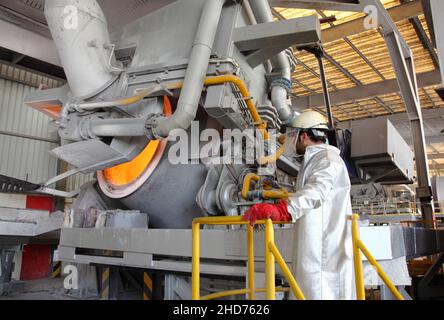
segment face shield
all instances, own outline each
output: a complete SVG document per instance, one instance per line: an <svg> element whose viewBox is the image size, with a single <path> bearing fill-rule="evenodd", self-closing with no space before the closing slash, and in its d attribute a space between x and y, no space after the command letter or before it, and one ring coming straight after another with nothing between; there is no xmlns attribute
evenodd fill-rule
<svg viewBox="0 0 444 320"><path fill-rule="evenodd" d="M296 146L299 138L299 135L301 131L301 129L292 127L287 127L286 132L286 136L284 144L284 155L288 157L289 158L297 158L302 156L298 154Z"/></svg>

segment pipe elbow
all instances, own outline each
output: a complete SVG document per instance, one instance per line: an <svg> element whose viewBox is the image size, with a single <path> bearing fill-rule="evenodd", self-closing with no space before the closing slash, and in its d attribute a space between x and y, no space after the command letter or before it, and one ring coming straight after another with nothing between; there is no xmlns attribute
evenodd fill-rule
<svg viewBox="0 0 444 320"><path fill-rule="evenodd" d="M286 122L292 118L294 113L291 107L287 102L287 97L288 93L286 88L282 86L278 85L274 85L272 88L271 93L271 101L274 107L275 107L282 122Z"/></svg>

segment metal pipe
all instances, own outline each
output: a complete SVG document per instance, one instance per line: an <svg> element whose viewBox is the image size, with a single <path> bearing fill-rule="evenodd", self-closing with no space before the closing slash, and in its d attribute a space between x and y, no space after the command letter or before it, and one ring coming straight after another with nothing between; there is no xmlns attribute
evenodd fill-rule
<svg viewBox="0 0 444 320"><path fill-rule="evenodd" d="M206 295L201 297L200 300L212 300L222 298L224 297L237 295L250 294L250 289L246 288L247 289L241 289L229 290L221 292L218 292ZM286 292L290 291L290 288L276 287L276 292ZM259 288L254 290L255 293L266 293L266 289L264 288Z"/></svg>
<svg viewBox="0 0 444 320"><path fill-rule="evenodd" d="M108 137L125 137L140 136L144 136L148 135L148 131L145 127L146 120L141 118L122 118L118 119L103 119L93 120L88 124L90 129L85 129L90 132L89 136Z"/></svg>
<svg viewBox="0 0 444 320"><path fill-rule="evenodd" d="M247 225L247 238L248 260L248 287L249 291L248 296L249 300L254 300L255 298L255 289L254 268L254 235L253 228L251 225Z"/></svg>
<svg viewBox="0 0 444 320"><path fill-rule="evenodd" d="M240 78L233 75L225 75L221 76L218 76L205 78L204 85L208 86L221 84L224 83L231 83L235 85L239 90L247 105L247 107L252 118L255 123L255 125L259 130L263 131L264 138L268 140L269 136L266 128L266 124L261 118L255 106L248 90L244 82Z"/></svg>
<svg viewBox="0 0 444 320"><path fill-rule="evenodd" d="M288 199L291 195L292 197L293 193L289 193L287 190L283 189L281 190L266 190L262 191L262 198L265 199Z"/></svg>
<svg viewBox="0 0 444 320"><path fill-rule="evenodd" d="M97 136L147 136L150 130L146 129L147 124L145 119L124 119L108 119L92 120L88 125L88 131ZM243 81L239 78L233 75L224 75L222 76L209 77L204 80L203 85L208 86L217 85L225 83L231 83L236 86L245 100L251 116L257 128L263 132L265 140L269 137L266 128L266 123L263 122L251 98L248 90ZM162 89L169 89L167 90L179 89L183 87L183 82L172 82L164 85L157 85L141 90L137 95L110 101L87 103L74 107L83 111L116 106L123 106L135 103L147 96Z"/></svg>
<svg viewBox="0 0 444 320"><path fill-rule="evenodd" d="M256 17L255 17L251 7L250 1L248 0L244 0L243 2L243 6L250 21L252 25L256 25L257 23Z"/></svg>
<svg viewBox="0 0 444 320"><path fill-rule="evenodd" d="M321 54L316 54L318 61L320 74L323 91L325 105L326 107L329 125L329 127L331 130L335 129L332 111L331 108L330 96L329 94L327 81L326 77L324 64L323 59L323 53L319 53Z"/></svg>
<svg viewBox="0 0 444 320"><path fill-rule="evenodd" d="M243 181L243 184L241 193L243 198L246 199L248 198L248 193L250 190L251 180L258 181L260 180L260 177L257 175L253 173L248 173L245 177Z"/></svg>
<svg viewBox="0 0 444 320"><path fill-rule="evenodd" d="M117 76L113 72L107 62L114 59L114 56L106 21L105 15L96 0L47 0L45 3L44 13L66 75L72 94L79 99L92 96L105 88L113 82ZM78 18L69 20L73 13ZM71 8L71 12L66 12L67 8Z"/></svg>
<svg viewBox="0 0 444 320"><path fill-rule="evenodd" d="M288 199L291 195L292 197L293 193L289 193L287 190L283 189L281 190L263 190L253 191L251 192L256 192L261 195L263 199ZM242 197L246 200L248 199L248 194L250 191L251 182L252 180L256 181L260 181L260 177L256 174L252 173L248 173L245 177L243 181L242 189L241 193Z"/></svg>
<svg viewBox="0 0 444 320"><path fill-rule="evenodd" d="M289 92L291 89L291 67L288 58L284 52L283 51L270 60L273 66L273 72L280 73L279 77L272 81L271 86L271 100L273 105L277 110L281 121L285 123L293 118L294 112L291 106L287 104L287 99ZM250 4L258 23L262 23L273 22L273 15L269 4L267 0L253 0Z"/></svg>
<svg viewBox="0 0 444 320"><path fill-rule="evenodd" d="M289 93L288 87L285 87L280 84L272 84L271 97L271 101L273 105L276 109L278 113L280 119L284 124L293 118L294 112L291 107L287 102L287 98Z"/></svg>
<svg viewBox="0 0 444 320"><path fill-rule="evenodd" d="M270 243L274 243L274 232L273 225L271 219L267 219L265 225L265 276L266 298L268 300L275 300L276 291L275 286L275 259L273 254L269 246Z"/></svg>
<svg viewBox="0 0 444 320"><path fill-rule="evenodd" d="M86 111L93 110L101 108L105 108L119 106L125 106L136 103L140 101L144 98L154 93L166 89L160 85L154 85L144 89L139 92L135 95L128 97L109 101L93 102L82 103L74 108L78 111Z"/></svg>
<svg viewBox="0 0 444 320"><path fill-rule="evenodd" d="M167 137L172 130L180 128L187 129L195 118L197 112L199 100L201 95L213 45L221 14L223 5L226 0L206 0L203 9L196 35L193 45L182 89L176 110L172 116L161 118L161 117L154 119L152 125L153 135L159 137Z"/></svg>

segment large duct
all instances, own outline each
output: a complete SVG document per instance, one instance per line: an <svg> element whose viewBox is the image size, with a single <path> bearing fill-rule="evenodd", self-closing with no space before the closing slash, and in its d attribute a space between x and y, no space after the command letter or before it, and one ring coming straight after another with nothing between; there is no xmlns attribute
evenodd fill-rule
<svg viewBox="0 0 444 320"><path fill-rule="evenodd" d="M294 112L287 102L288 93L291 89L291 68L289 60L285 53L286 52L281 52L272 59L273 72L281 74L280 76L274 79L271 84L271 101L273 105L277 110L281 121L285 123L290 120L294 116ZM273 22L273 17L270 6L267 0L255 0L250 2L251 7L258 23L262 23Z"/></svg>
<svg viewBox="0 0 444 320"><path fill-rule="evenodd" d="M45 5L45 14L51 33L59 54L72 94L77 98L87 98L101 91L116 78L112 71L111 63L114 62L113 51L108 31L106 19L102 10L95 0L84 0L80 1L72 0L46 0Z"/></svg>
<svg viewBox="0 0 444 320"><path fill-rule="evenodd" d="M221 14L223 5L226 0L206 0L203 9L199 24L194 41L183 85L179 99L177 109L172 116L164 118L158 118L152 123L154 136L163 137L167 137L173 129L187 129L195 118L197 113L199 100L203 89L203 85L207 70Z"/></svg>

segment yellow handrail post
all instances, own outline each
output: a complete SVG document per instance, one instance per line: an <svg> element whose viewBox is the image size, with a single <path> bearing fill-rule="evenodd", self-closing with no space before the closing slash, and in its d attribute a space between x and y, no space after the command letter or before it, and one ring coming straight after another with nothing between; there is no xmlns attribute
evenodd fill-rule
<svg viewBox="0 0 444 320"><path fill-rule="evenodd" d="M360 249L358 245L359 237L359 228L358 223L359 215L355 214L352 217L352 234L353 250L354 264L355 274L356 290L357 300L365 300L365 292L364 283L363 268Z"/></svg>
<svg viewBox="0 0 444 320"><path fill-rule="evenodd" d="M279 251L274 243L269 243L269 247L277 262L281 269L284 274L285 277L289 283L293 293L298 300L305 300L305 296L303 294L296 281L291 273L291 272L281 255Z"/></svg>
<svg viewBox="0 0 444 320"><path fill-rule="evenodd" d="M370 263L375 267L378 274L394 296L395 296L397 300L404 300L404 298L402 295L393 284L380 266L365 246L361 240L360 241L359 239L357 244L359 248L364 254L367 258Z"/></svg>
<svg viewBox="0 0 444 320"><path fill-rule="evenodd" d="M192 300L204 300L215 299L233 295L248 294L248 299L254 300L256 292L265 292L267 300L274 300L276 291L289 291L288 288L276 288L275 283L275 258L277 256L278 262L285 274L296 297L301 300L305 299L289 269L279 252L274 242L274 232L273 223L285 224L289 222L273 222L271 219L255 221L259 225L265 225L265 258L266 288L255 289L254 272L254 232L253 228L248 221L244 221L240 215L236 217L206 217L194 218L192 225ZM248 288L244 289L231 290L217 293L213 293L205 296L200 297L200 224L215 225L247 225L248 275Z"/></svg>
<svg viewBox="0 0 444 320"><path fill-rule="evenodd" d="M275 285L275 260L269 246L270 243L274 243L274 232L273 225L271 219L267 219L265 226L265 274L266 296L266 300L275 300L275 292L276 294Z"/></svg>
<svg viewBox="0 0 444 320"><path fill-rule="evenodd" d="M249 223L247 226L247 238L248 260L248 287L250 291L249 290L248 296L249 300L254 300L255 298L255 290L254 269L254 235L253 228Z"/></svg>
<svg viewBox="0 0 444 320"><path fill-rule="evenodd" d="M200 300L200 223L193 221L192 226L192 300Z"/></svg>

